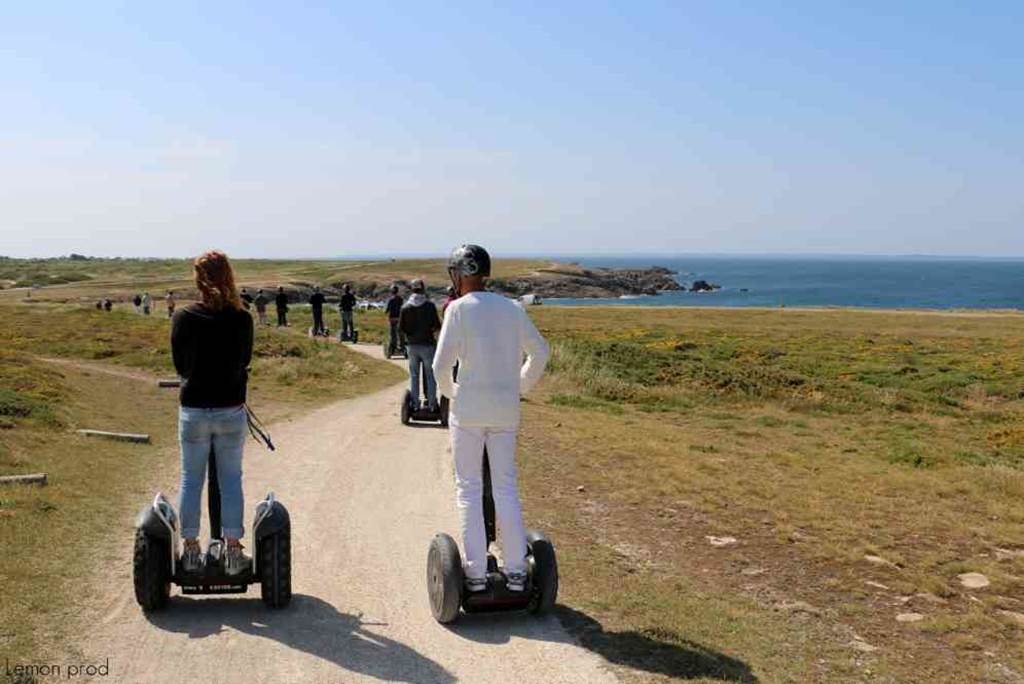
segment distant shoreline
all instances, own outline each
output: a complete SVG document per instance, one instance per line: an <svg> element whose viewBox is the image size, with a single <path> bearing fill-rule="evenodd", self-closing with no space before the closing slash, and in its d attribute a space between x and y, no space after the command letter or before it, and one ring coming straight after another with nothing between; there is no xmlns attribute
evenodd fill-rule
<svg viewBox="0 0 1024 684"><path fill-rule="evenodd" d="M762 306L739 306L709 305L693 306L672 304L646 307L620 303L604 302L589 304L562 304L558 299L545 299L543 306L580 309L613 308L632 311L642 310L647 311L693 310L746 312L847 313L937 315L960 317L1009 317L1024 316L1024 309L1002 308L995 309L971 308L942 309L938 308L914 308L908 307L896 308L845 306L803 306L797 305L780 307Z"/></svg>

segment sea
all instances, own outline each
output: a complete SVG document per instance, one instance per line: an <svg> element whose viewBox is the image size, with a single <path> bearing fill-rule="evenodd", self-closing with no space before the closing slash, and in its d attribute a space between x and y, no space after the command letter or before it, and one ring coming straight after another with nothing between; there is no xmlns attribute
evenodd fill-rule
<svg viewBox="0 0 1024 684"><path fill-rule="evenodd" d="M785 307L853 307L887 309L1024 309L1024 258L1006 258L795 256L684 256L650 257L559 257L559 261L574 261L584 266L633 268L663 266L675 271L678 283L688 286L696 280L704 280L722 286L718 291L706 293L668 291L658 295L607 299L546 299L543 303L551 305L575 305L618 304L642 306Z"/></svg>

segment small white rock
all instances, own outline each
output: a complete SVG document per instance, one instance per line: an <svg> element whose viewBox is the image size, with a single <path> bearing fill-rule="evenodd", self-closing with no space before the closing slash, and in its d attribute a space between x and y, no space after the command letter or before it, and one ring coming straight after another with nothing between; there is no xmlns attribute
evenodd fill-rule
<svg viewBox="0 0 1024 684"><path fill-rule="evenodd" d="M896 568L896 564L884 558L877 556L868 554L864 556L864 560L865 560L873 564Z"/></svg>
<svg viewBox="0 0 1024 684"><path fill-rule="evenodd" d="M889 587L881 583L869 580L866 580L865 584L872 587L883 590L889 590Z"/></svg>
<svg viewBox="0 0 1024 684"><path fill-rule="evenodd" d="M580 493L585 492L585 487L582 485L580 485L576 488L578 493L579 491Z"/></svg>
<svg viewBox="0 0 1024 684"><path fill-rule="evenodd" d="M963 586L970 589L978 589L987 587L990 583L987 577L980 573L970 572L958 575L958 579Z"/></svg>
<svg viewBox="0 0 1024 684"><path fill-rule="evenodd" d="M728 536L717 537L717 536L706 535L706 538L711 545L715 547L724 547L733 545L739 542L736 538Z"/></svg>
<svg viewBox="0 0 1024 684"><path fill-rule="evenodd" d="M1009 621L1016 624L1021 627L1024 627L1024 613L1006 610L997 610L998 614Z"/></svg>
<svg viewBox="0 0 1024 684"><path fill-rule="evenodd" d="M901 613L896 616L896 621L903 623L916 622L922 620L924 617L924 615L917 613Z"/></svg>
<svg viewBox="0 0 1024 684"><path fill-rule="evenodd" d="M1024 558L1024 550L1015 549L995 548L995 557L997 561L1009 561L1018 558Z"/></svg>
<svg viewBox="0 0 1024 684"><path fill-rule="evenodd" d="M816 607L804 601L784 601L776 606L777 609L795 613L804 613L812 615L821 615L822 611Z"/></svg>
<svg viewBox="0 0 1024 684"><path fill-rule="evenodd" d="M860 652L865 653L871 653L876 652L878 648L864 641L859 640L855 640L850 642L850 647Z"/></svg>

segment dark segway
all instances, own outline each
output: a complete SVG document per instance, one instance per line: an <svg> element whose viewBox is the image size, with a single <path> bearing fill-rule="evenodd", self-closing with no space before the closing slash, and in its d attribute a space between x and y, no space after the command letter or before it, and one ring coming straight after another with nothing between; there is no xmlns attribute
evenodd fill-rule
<svg viewBox="0 0 1024 684"><path fill-rule="evenodd" d="M431 422L438 423L443 427L448 427L449 413L449 401L447 397L440 397L437 409L435 410L415 404L410 390L406 389L403 395L400 413L402 425L409 425L412 421L421 422ZM426 369L424 368L421 372L422 397L426 397Z"/></svg>
<svg viewBox="0 0 1024 684"><path fill-rule="evenodd" d="M400 356L406 359L408 358L408 351L403 340L399 339L397 348L391 345L390 342L389 336L387 336L382 343L382 350L385 359L390 359L395 356Z"/></svg>
<svg viewBox="0 0 1024 684"><path fill-rule="evenodd" d="M463 566L458 546L452 537L439 532L431 542L428 553L426 578L431 609L434 618L441 624L451 623L458 617L460 608L468 614L515 611L527 611L535 615L543 615L552 609L556 601L559 581L556 555L553 543L542 533L535 530L527 530L527 581L524 592L508 591L506 578L495 557L489 553L487 559L487 589L480 592L470 592L465 589ZM485 450L483 462L484 491L483 496L483 512L488 545L496 540L495 512L488 458Z"/></svg>
<svg viewBox="0 0 1024 684"><path fill-rule="evenodd" d="M358 344L359 331L353 327L350 335L346 335L343 328L338 334L338 342L348 342L354 344Z"/></svg>
<svg viewBox="0 0 1024 684"><path fill-rule="evenodd" d="M260 583L263 602L271 608L284 608L291 600L290 516L287 510L271 492L257 506L253 525L255 545L252 567L237 575L228 575L224 570L226 544L222 537L220 494L214 453L210 452L208 474L208 504L210 520L211 538L201 571L190 573L183 572L178 551L180 544L179 520L176 511L163 495L158 493L153 502L140 512L136 524L133 566L134 589L137 602L147 612L162 609L168 602L171 584L178 585L184 595L246 593L249 585Z"/></svg>

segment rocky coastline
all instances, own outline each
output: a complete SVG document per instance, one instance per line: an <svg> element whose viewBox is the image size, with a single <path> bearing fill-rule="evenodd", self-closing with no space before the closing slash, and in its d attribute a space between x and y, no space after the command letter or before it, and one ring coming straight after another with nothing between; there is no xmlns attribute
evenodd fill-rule
<svg viewBox="0 0 1024 684"><path fill-rule="evenodd" d="M624 296L656 295L665 291L677 291L686 289L676 280L674 271L667 268L655 266L647 268L588 268L572 264L555 264L550 267L512 278L492 278L488 289L512 297L535 295L541 299L554 298L616 298ZM373 301L386 299L392 284L398 284L404 292L409 283L402 279L395 280L357 281L352 283L354 293L361 299ZM304 302L312 292L314 283L295 282L283 285L291 301ZM330 300L340 296L344 282L321 284L322 291ZM444 298L448 283L428 283L428 294L433 298ZM248 290L254 293L259 286L248 285ZM265 291L276 291L276 287L264 286Z"/></svg>

